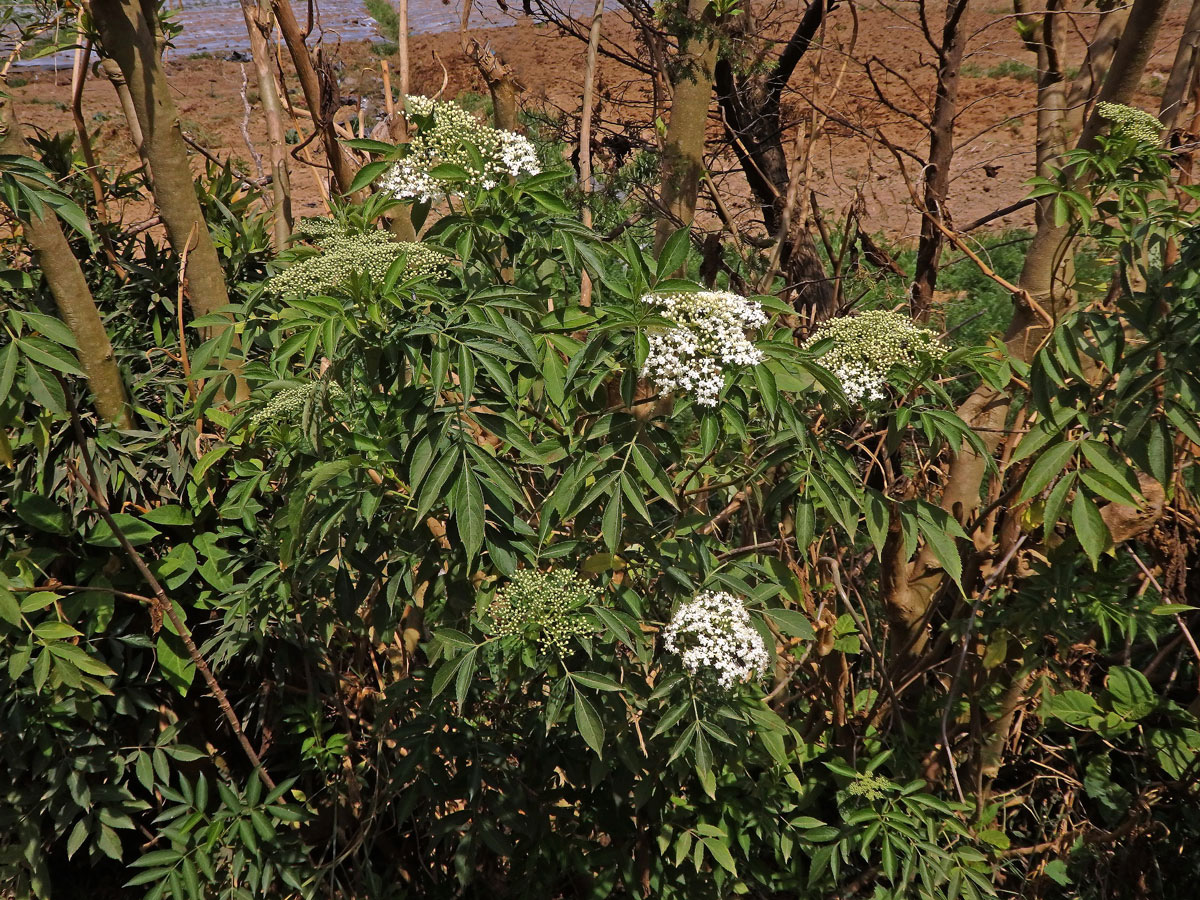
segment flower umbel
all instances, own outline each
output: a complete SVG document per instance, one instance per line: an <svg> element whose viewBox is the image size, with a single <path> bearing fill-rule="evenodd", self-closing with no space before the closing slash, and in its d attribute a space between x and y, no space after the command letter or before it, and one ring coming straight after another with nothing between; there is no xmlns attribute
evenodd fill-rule
<svg viewBox="0 0 1200 900"><path fill-rule="evenodd" d="M394 261L401 256L406 256L405 274L411 277L445 271L448 257L422 243L395 242L387 232L379 230L350 234L338 223L328 218L304 219L297 231L310 237L319 252L301 259L271 278L266 288L277 293L311 294L326 290L339 284L355 272L365 272L373 281L382 281Z"/></svg>
<svg viewBox="0 0 1200 900"><path fill-rule="evenodd" d="M306 383L284 388L276 392L261 410L255 413L250 422L252 427L258 427L268 422L277 421L291 422L323 388L327 388L329 398L341 399L346 396L344 390L336 383L317 380Z"/></svg>
<svg viewBox="0 0 1200 900"><path fill-rule="evenodd" d="M763 355L746 336L746 331L766 324L767 318L759 303L726 291L689 292L645 295L642 300L676 325L672 327L652 330L648 335L649 351L642 374L657 383L663 396L675 390L693 394L698 405L715 406L724 381L723 365L755 365L763 361Z"/></svg>
<svg viewBox="0 0 1200 900"><path fill-rule="evenodd" d="M863 798L869 801L876 801L884 798L884 791L892 785L885 778L869 773L864 773L857 776L847 787L847 791L850 795Z"/></svg>
<svg viewBox="0 0 1200 900"><path fill-rule="evenodd" d="M737 684L751 681L763 676L768 669L769 659L763 639L753 626L748 612L740 599L726 592L703 592L678 607L663 634L666 648L680 657L685 668L695 676L712 681L727 691Z"/></svg>
<svg viewBox="0 0 1200 900"><path fill-rule="evenodd" d="M412 201L430 201L461 191L463 182L449 182L435 177L430 173L441 164L457 165L469 173L471 183L486 190L494 187L506 176L535 175L541 170L534 146L522 135L484 125L468 112L455 104L411 95L406 101L410 117L432 117L432 125L418 128L407 145L407 152L379 181L380 190L390 193L398 199ZM468 144L479 152L477 160L468 148Z"/></svg>
<svg viewBox="0 0 1200 900"><path fill-rule="evenodd" d="M1097 113L1103 118L1113 123L1113 131L1123 136L1150 143L1158 143L1165 125L1156 118L1143 110L1121 104L1109 102L1099 102L1096 108Z"/></svg>
<svg viewBox="0 0 1200 900"><path fill-rule="evenodd" d="M536 637L541 651L551 650L560 654L567 650L571 638L587 633L593 629L584 614L584 609L598 598L598 591L569 571L553 569L545 572L534 569L524 569L515 573L510 583L499 591L489 607L494 633L499 636L513 636Z"/></svg>
<svg viewBox="0 0 1200 900"><path fill-rule="evenodd" d="M833 339L834 343L820 358L822 364L840 379L844 393L852 403L883 399L889 374L895 366L912 366L921 361L937 361L943 358L949 349L938 340L934 332L918 325L905 315L885 310L875 310L856 315L831 319L822 324L804 344L804 349L809 349L822 340Z"/></svg>

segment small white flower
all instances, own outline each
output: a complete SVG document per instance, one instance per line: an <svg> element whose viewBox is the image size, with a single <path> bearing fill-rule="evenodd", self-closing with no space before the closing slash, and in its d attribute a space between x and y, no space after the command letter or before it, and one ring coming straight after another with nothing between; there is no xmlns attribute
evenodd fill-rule
<svg viewBox="0 0 1200 900"><path fill-rule="evenodd" d="M500 145L499 160L502 168L511 176L517 177L523 174L534 175L540 173L540 165L535 149L529 140L523 136L513 132L501 130L497 132Z"/></svg>
<svg viewBox="0 0 1200 900"><path fill-rule="evenodd" d="M664 317L676 323L675 327L652 330L648 335L649 352L641 374L656 381L663 396L676 390L692 394L699 406L715 406L724 381L723 365L755 365L763 361L764 356L746 336L746 331L766 324L768 320L759 303L726 291L699 291L670 294L648 294L641 299L645 303L656 308Z"/></svg>
<svg viewBox="0 0 1200 900"><path fill-rule="evenodd" d="M741 600L726 592L703 592L678 607L663 634L666 648L679 656L684 667L695 676L714 680L722 689L729 690L737 684L756 680L766 674L769 666L769 657L762 637L752 624L749 614Z"/></svg>
<svg viewBox="0 0 1200 900"><path fill-rule="evenodd" d="M380 178L379 187L384 193L390 193L398 199L423 202L431 202L445 195L442 184L430 176L428 170L435 164L412 155L400 160Z"/></svg>
<svg viewBox="0 0 1200 900"><path fill-rule="evenodd" d="M848 361L829 365L830 371L839 378L843 391L850 403L861 404L865 401L883 400L885 395L883 390L887 383L885 376L863 364Z"/></svg>
<svg viewBox="0 0 1200 900"><path fill-rule="evenodd" d="M418 116L427 116L431 114L435 107L436 101L432 98L420 95L408 95L406 98L406 106L408 113Z"/></svg>

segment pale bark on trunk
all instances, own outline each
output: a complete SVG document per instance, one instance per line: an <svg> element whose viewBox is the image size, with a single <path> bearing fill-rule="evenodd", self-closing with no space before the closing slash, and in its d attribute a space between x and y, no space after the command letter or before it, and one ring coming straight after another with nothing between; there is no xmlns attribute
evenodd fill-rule
<svg viewBox="0 0 1200 900"><path fill-rule="evenodd" d="M498 77L486 80L493 100L493 113L495 128L515 132L521 132L518 113L520 89L519 83L508 71Z"/></svg>
<svg viewBox="0 0 1200 900"><path fill-rule="evenodd" d="M496 128L514 132L522 132L519 120L519 99L524 87L512 70L491 47L482 45L475 39L463 42L464 52L477 68L486 83L493 102L493 122Z"/></svg>
<svg viewBox="0 0 1200 900"><path fill-rule="evenodd" d="M924 170L925 182L923 202L927 214L946 224L947 218L945 205L949 189L951 165L954 153L954 126L958 111L959 71L968 36L967 29L959 27L969 0L948 0L939 56L938 76L934 108L930 129L929 156ZM914 279L910 296L911 312L914 318L923 321L927 320L934 293L943 243L942 232L933 221L923 216Z"/></svg>
<svg viewBox="0 0 1200 900"><path fill-rule="evenodd" d="M397 40L400 81L401 103L405 102L411 91L409 49L409 0L399 0L398 9L398 27Z"/></svg>
<svg viewBox="0 0 1200 900"><path fill-rule="evenodd" d="M590 229L593 223L592 212L587 200L591 192L592 170L592 157L591 152L594 97L594 85L598 61L598 54L605 0L596 0L590 27L585 76L583 89L579 149L579 174L580 188L584 198L581 218L584 225ZM591 307L592 284L589 274L584 270L581 277L580 306Z"/></svg>
<svg viewBox="0 0 1200 900"><path fill-rule="evenodd" d="M1035 171L1039 176L1049 177L1051 170L1081 131L1085 119L1100 90L1128 18L1129 6L1103 11L1095 32L1088 44L1084 62L1074 80L1068 83L1066 73L1064 29L1070 28L1070 23L1059 21L1067 15L1060 0L1050 0L1040 19L1034 20L1018 10L1020 19L1030 34L1026 44L1037 56L1038 85L1037 98L1037 128L1035 148ZM1040 198L1035 205L1035 224L1038 228L1051 216L1052 198Z"/></svg>
<svg viewBox="0 0 1200 900"><path fill-rule="evenodd" d="M409 204L401 204L388 212L388 229L396 241L409 243L417 241L418 236L412 222Z"/></svg>
<svg viewBox="0 0 1200 900"><path fill-rule="evenodd" d="M1200 51L1200 0L1193 0L1176 55L1163 94L1158 117L1169 133L1173 129L1187 101L1188 88L1192 83Z"/></svg>
<svg viewBox="0 0 1200 900"><path fill-rule="evenodd" d="M44 205L40 214L24 210L19 217L35 264L46 280L60 317L70 330L77 344L77 356L93 393L96 410L103 419L123 428L133 427L125 389L112 347L85 277L53 211ZM32 156L34 152L22 136L14 107L0 98L0 154Z"/></svg>
<svg viewBox="0 0 1200 900"><path fill-rule="evenodd" d="M940 506L964 524L973 517L979 505L988 460L1003 443L1012 395L981 384L958 409L959 416L974 429L985 447L982 455L965 443L951 461ZM933 599L945 581L945 574L928 545L922 549L912 564L905 562L901 540L884 547L884 603L893 625L892 643L908 659L922 652L927 640L927 617ZM1167 0L1136 0L1096 99L1126 104L1138 86L1166 8ZM1053 314L1067 311L1065 306L1057 311L1050 295L1054 277L1067 250L1069 226L1055 226L1052 220L1043 222L1035 233L1018 286ZM1015 296L1014 313L1004 339L1011 355L1028 363L1051 329L1030 304ZM1093 112L1082 129L1077 146L1090 148L1103 122Z"/></svg>
<svg viewBox="0 0 1200 900"><path fill-rule="evenodd" d="M290 179L287 161L286 136L279 96L271 64L270 36L273 30L274 17L269 0L240 0L251 47L251 53L267 128L272 172L272 215L273 235L276 252L280 252L288 246L293 224Z"/></svg>
<svg viewBox="0 0 1200 900"><path fill-rule="evenodd" d="M1080 133L1085 119L1101 89L1113 60L1115 52L1127 25L1131 8L1127 4L1102 12L1094 35L1088 46L1083 66L1071 85L1067 98L1067 109L1064 120L1063 129L1068 141L1071 137Z"/></svg>
<svg viewBox="0 0 1200 900"><path fill-rule="evenodd" d="M1097 98L1100 102L1128 103L1138 87L1169 0L1135 0L1106 78ZM1054 313L1053 288L1058 267L1066 255L1069 226L1045 222L1036 232L1028 251L1019 281L1020 286ZM1104 122L1093 112L1084 125L1078 143L1079 148L1091 148ZM1031 309L1018 309L1013 325L1021 330L1035 325L1036 315Z"/></svg>
<svg viewBox="0 0 1200 900"><path fill-rule="evenodd" d="M321 59L315 64L304 39L304 35L288 0L272 0L277 23L294 65L308 109L319 132L328 163L338 190L343 194L348 193L355 174L354 167L340 146L334 122L339 100L336 94L336 82L329 67Z"/></svg>
<svg viewBox="0 0 1200 900"><path fill-rule="evenodd" d="M519 96L525 89L511 69L496 53L489 44L483 45L469 35L470 16L473 8L473 0L464 0L460 13L459 40L463 54L475 65L487 84L493 103L493 121L496 128L517 132L521 130L519 126Z"/></svg>
<svg viewBox="0 0 1200 900"><path fill-rule="evenodd" d="M152 179L152 171L145 150L144 137L127 83L120 68L114 60L104 56L101 60L101 67L105 75L113 86L124 115L130 139L143 165L147 178Z"/></svg>
<svg viewBox="0 0 1200 900"><path fill-rule="evenodd" d="M662 161L661 198L662 216L656 224L655 251L660 252L667 239L679 228L690 226L694 219L701 176L704 169L703 156L708 115L713 96L714 74L719 44L711 32L685 40L674 62L676 73L673 79L673 93ZM688 8L689 20L698 23L706 20L707 0L689 0ZM703 27L711 28L710 22Z"/></svg>
<svg viewBox="0 0 1200 900"><path fill-rule="evenodd" d="M1037 93L1037 127L1035 143L1036 170L1039 175L1047 176L1050 165L1067 149L1069 138L1064 119L1067 111L1067 89L1064 55L1065 49L1063 30L1059 20L1062 13L1062 6L1060 0L1050 0L1038 28L1037 55L1038 84Z"/></svg>
<svg viewBox="0 0 1200 900"><path fill-rule="evenodd" d="M82 110L82 100L88 62L92 52L92 42L85 37L81 26L78 32L79 45L76 49L72 74L72 100L71 109L77 137L87 166L88 175L93 187L93 192L97 213L106 224L108 220L108 215L103 187L100 180L99 170Z"/></svg>
<svg viewBox="0 0 1200 900"><path fill-rule="evenodd" d="M224 272L213 243L199 202L177 112L158 51L155 26L138 0L91 0L90 9L106 55L115 60L128 87L137 122L142 129L144 152L152 167L154 198L171 244L177 254L187 253L187 291L193 313L199 318L229 305Z"/></svg>

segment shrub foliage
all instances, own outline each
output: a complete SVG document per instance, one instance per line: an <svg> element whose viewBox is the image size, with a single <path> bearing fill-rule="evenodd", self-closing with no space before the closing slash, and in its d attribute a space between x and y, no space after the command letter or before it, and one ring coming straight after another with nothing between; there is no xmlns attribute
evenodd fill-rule
<svg viewBox="0 0 1200 900"><path fill-rule="evenodd" d="M231 172L212 169L198 187L234 296L235 327L204 340L221 316L184 322L176 259L149 236L127 236L95 219L89 184L66 142L41 142L42 161L0 159L9 207L38 194L71 225L89 217L120 265L91 252L92 232L73 234L129 383L138 426L118 431L92 416L71 337L16 242L4 272L0 383L0 883L19 896L70 896L70 878L100 878L147 897L987 897L1037 889L1047 896L1100 896L1132 853L1155 853L1164 884L1196 861L1178 849L1196 838L1197 660L1189 654L1188 518L1200 396L1200 246L1166 155L1136 136L1116 134L1065 163L1089 179L1044 179L1035 186L1119 274L1101 293L1079 284L1080 301L1025 363L999 344L944 346L910 323L798 333L792 308L765 294L751 350L717 368L716 403L646 379L651 346L684 368L721 356L702 314L669 318L660 299L702 292L688 231L676 232L656 259L637 226L611 238L580 225L569 171L475 184L467 168L437 167L449 205L415 207L422 246L388 250L379 225L394 199L340 204L311 234L338 234L338 266L318 266L329 239L270 257L265 230ZM889 576L881 561L922 554L942 577L919 647L898 642L880 599ZM950 461L978 454L993 475L980 517L966 527L936 500ZM1007 425L1022 436L1001 459L955 410L979 386L1017 399ZM395 151L369 142L358 147L391 154L359 179L363 185L395 163ZM1013 533L991 533L998 508L1020 510ZM1157 514L1153 530L1124 532L1136 510ZM239 405L233 371L253 390Z"/></svg>

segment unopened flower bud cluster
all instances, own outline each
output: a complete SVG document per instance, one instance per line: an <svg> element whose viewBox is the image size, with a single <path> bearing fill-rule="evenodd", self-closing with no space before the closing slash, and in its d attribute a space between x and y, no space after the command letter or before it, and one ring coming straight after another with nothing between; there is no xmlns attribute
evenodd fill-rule
<svg viewBox="0 0 1200 900"><path fill-rule="evenodd" d="M569 571L554 569L544 572L533 569L524 569L515 573L511 581L497 593L489 608L495 635L535 637L542 652L550 650L560 654L567 652L571 638L588 633L593 627L585 616L585 608L597 599L597 590Z"/></svg>
<svg viewBox="0 0 1200 900"><path fill-rule="evenodd" d="M641 373L655 382L664 396L675 390L692 394L699 406L715 406L724 381L724 365L755 365L763 361L763 355L746 336L746 331L765 325L768 320L759 303L724 290L644 295L642 300L676 325L672 327L652 330L648 335L649 352Z"/></svg>
<svg viewBox="0 0 1200 900"><path fill-rule="evenodd" d="M336 236L345 236L348 232L345 225L333 218L326 216L314 216L300 219L295 225L294 234L314 242L319 242L320 239Z"/></svg>
<svg viewBox="0 0 1200 900"><path fill-rule="evenodd" d="M329 398L341 399L346 396L344 390L334 382L311 381L312 382L284 388L275 393L263 408L251 418L251 427L258 427L266 423L275 421L294 422L312 398L323 388L327 387Z"/></svg>
<svg viewBox="0 0 1200 900"><path fill-rule="evenodd" d="M860 797L870 801L876 801L882 799L885 795L885 791L892 786L886 779L871 773L864 773L857 776L847 787L847 792L852 796Z"/></svg>
<svg viewBox="0 0 1200 900"><path fill-rule="evenodd" d="M736 685L761 678L768 671L769 659L762 636L753 626L749 614L741 600L726 592L703 592L678 607L663 634L666 648L679 656L684 667L696 677L714 682L727 691Z"/></svg>
<svg viewBox="0 0 1200 900"><path fill-rule="evenodd" d="M835 342L820 358L821 363L841 380L843 392L852 403L883 399L889 373L895 366L912 366L923 360L939 361L949 350L931 330L921 327L903 314L885 310L875 310L856 315L831 319L822 324L804 345L805 350L828 338Z"/></svg>
<svg viewBox="0 0 1200 900"><path fill-rule="evenodd" d="M432 117L432 125L418 128L407 145L407 154L379 179L379 189L405 201L431 201L462 190L463 182L447 182L434 177L430 172L439 165L450 164L459 166L470 173L473 184L485 190L494 188L505 176L537 175L541 170L535 149L528 139L518 134L484 125L465 110L453 103L438 101L425 97L409 96L406 101L409 115L423 118ZM467 147L468 143L478 151L483 164L481 170Z"/></svg>
<svg viewBox="0 0 1200 900"><path fill-rule="evenodd" d="M1098 115L1114 124L1113 130L1121 135L1145 142L1158 143L1165 125L1156 118L1143 110L1117 103L1101 102L1096 107Z"/></svg>
<svg viewBox="0 0 1200 900"><path fill-rule="evenodd" d="M350 235L336 223L323 219L305 221L303 231L311 236L319 251L301 259L271 278L267 284L268 289L276 293L311 294L327 290L348 279L353 273L364 272L374 281L382 281L395 260L402 256L406 256L405 275L412 277L428 274L438 274L446 270L448 257L422 243L394 241L388 232L376 230Z"/></svg>

